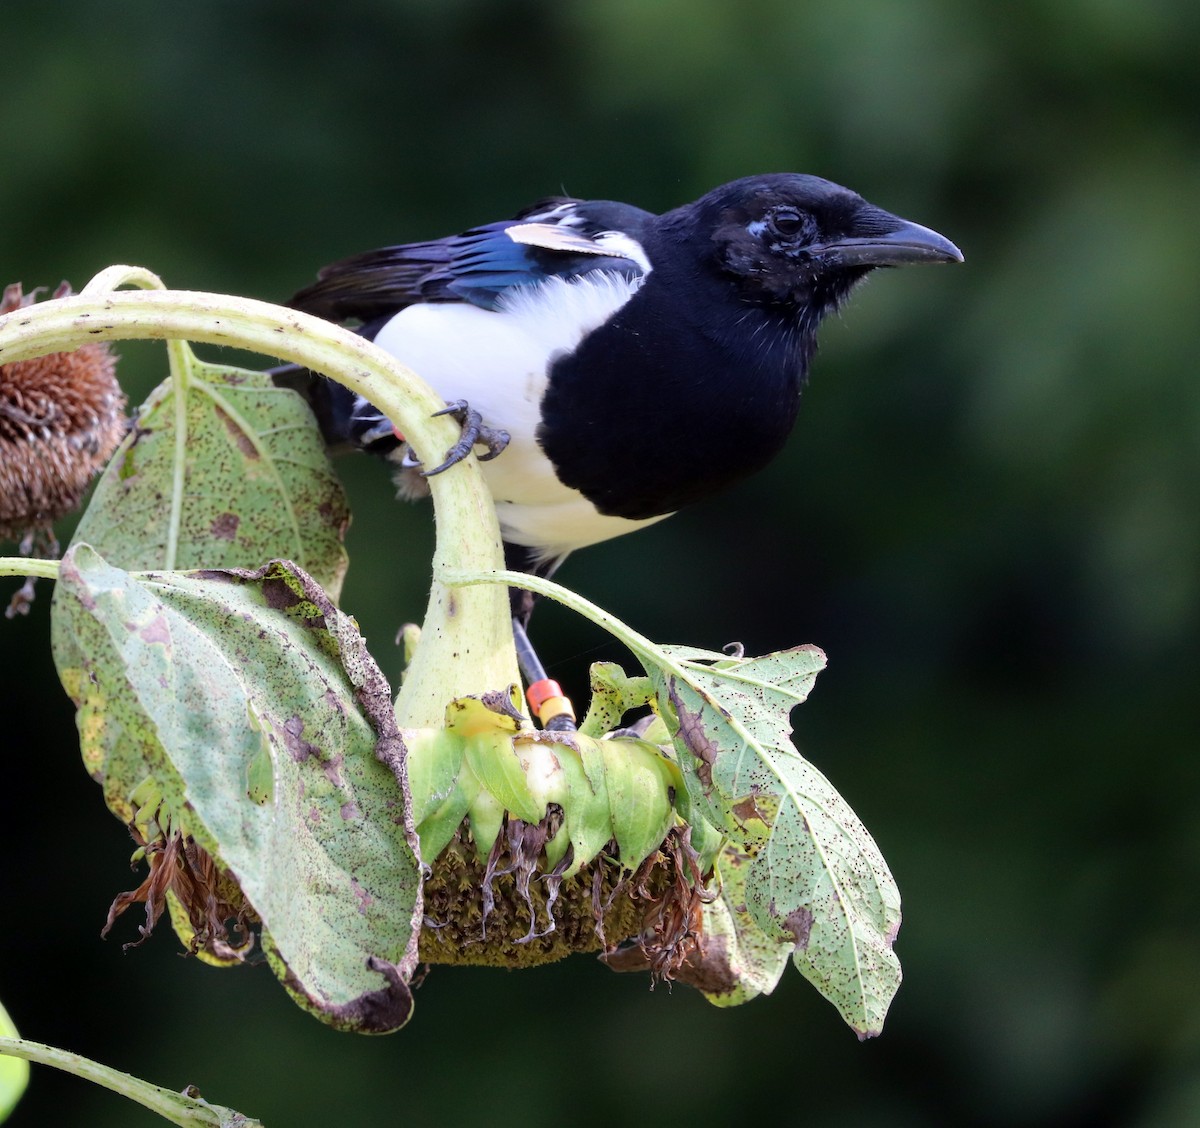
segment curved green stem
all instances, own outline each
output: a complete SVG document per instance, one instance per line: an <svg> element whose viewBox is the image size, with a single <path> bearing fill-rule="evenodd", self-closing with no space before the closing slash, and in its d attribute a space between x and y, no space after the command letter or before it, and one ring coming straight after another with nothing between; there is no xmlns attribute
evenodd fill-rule
<svg viewBox="0 0 1200 1128"><path fill-rule="evenodd" d="M166 286L159 276L145 268L131 265L118 264L106 268L96 275L85 285L80 293L87 296L101 295L114 291L124 286L133 286L145 290L167 290Z"/></svg>
<svg viewBox="0 0 1200 1128"><path fill-rule="evenodd" d="M140 268L111 267L76 295L35 304L0 317L0 364L76 348L90 340L152 339L193 341L251 350L323 373L366 397L400 428L416 454L426 465L436 465L458 436L452 421L432 415L445 405L421 379L374 344L345 329L309 315L248 298L158 289L113 292L102 287L130 282L153 286L158 279ZM518 681L506 592L494 586L452 591L443 578L447 569L478 571L500 567L503 557L494 507L476 461L471 457L448 472L430 479L437 533L431 592L420 642L396 704L402 726L421 727L441 724L446 703L456 697L501 688Z"/></svg>
<svg viewBox="0 0 1200 1128"><path fill-rule="evenodd" d="M260 1122L239 1115L231 1110L210 1104L189 1092L177 1093L68 1051L20 1038L0 1037L0 1053L60 1069L118 1093L152 1111L174 1124L190 1128L224 1128L236 1124L248 1128Z"/></svg>
<svg viewBox="0 0 1200 1128"><path fill-rule="evenodd" d="M637 656L652 658L656 664L676 669L676 664L667 659L656 644L602 608L567 588L550 580L530 574L499 569L487 571L450 569L444 575L445 582L453 587L471 588L481 585L502 585L521 588L551 598L593 622L621 642Z"/></svg>
<svg viewBox="0 0 1200 1128"><path fill-rule="evenodd" d="M188 434L186 423L187 402L186 393L196 358L186 340L170 338L167 342L170 373L174 388L174 415L175 454L173 466L174 477L165 551L165 568L172 571L176 565L180 527L185 496L184 483L187 468L186 449ZM123 286L134 286L140 289L164 291L168 289L159 276L148 270L137 266L115 265L100 272L81 291L82 296L103 296Z"/></svg>

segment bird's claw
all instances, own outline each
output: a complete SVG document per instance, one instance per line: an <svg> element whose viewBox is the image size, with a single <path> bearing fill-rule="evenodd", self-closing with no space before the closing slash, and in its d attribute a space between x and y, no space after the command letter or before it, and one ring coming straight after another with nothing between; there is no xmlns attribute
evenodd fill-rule
<svg viewBox="0 0 1200 1128"><path fill-rule="evenodd" d="M430 470L420 472L427 478L442 473L467 457L476 445L486 446L486 452L478 456L480 462L493 459L505 449L510 441L510 434L506 431L492 428L484 424L479 413L471 408L465 399L450 402L444 409L434 413L434 417L449 414L461 425L462 433L458 441L447 451L444 461L438 466ZM409 456L406 452L404 465L410 469L421 464L415 460L409 467L408 460Z"/></svg>
<svg viewBox="0 0 1200 1128"><path fill-rule="evenodd" d="M608 734L608 739L644 739L647 731L658 718L658 714L652 711L631 724L614 730Z"/></svg>

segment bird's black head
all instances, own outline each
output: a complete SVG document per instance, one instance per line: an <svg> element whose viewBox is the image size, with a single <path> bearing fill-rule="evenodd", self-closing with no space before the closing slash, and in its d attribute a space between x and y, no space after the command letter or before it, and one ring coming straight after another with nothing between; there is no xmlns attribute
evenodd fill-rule
<svg viewBox="0 0 1200 1128"><path fill-rule="evenodd" d="M771 306L790 306L814 320L838 305L855 283L876 267L910 263L962 261L963 255L951 242L935 232L880 209L848 189L814 176L795 174L752 176L721 186L674 215L688 214L697 236L706 233L717 269L734 282L743 300Z"/></svg>

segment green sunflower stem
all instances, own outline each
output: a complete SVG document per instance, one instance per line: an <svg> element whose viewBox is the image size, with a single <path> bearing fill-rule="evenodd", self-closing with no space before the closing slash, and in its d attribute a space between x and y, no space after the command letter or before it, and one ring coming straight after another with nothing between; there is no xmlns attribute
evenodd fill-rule
<svg viewBox="0 0 1200 1128"><path fill-rule="evenodd" d="M59 562L55 560L25 557L0 557L0 576L33 577L52 580L57 579Z"/></svg>

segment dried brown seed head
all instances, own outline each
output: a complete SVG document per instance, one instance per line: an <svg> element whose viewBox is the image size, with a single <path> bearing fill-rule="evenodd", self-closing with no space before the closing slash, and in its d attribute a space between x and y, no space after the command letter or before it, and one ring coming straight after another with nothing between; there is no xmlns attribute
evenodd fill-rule
<svg viewBox="0 0 1200 1128"><path fill-rule="evenodd" d="M125 399L115 378L116 359L105 342L93 342L67 353L60 352L0 366L0 540L19 539L31 533L48 533L51 523L77 507L89 482L108 460L126 430ZM39 291L23 295L20 283L6 287L0 300L0 315L30 305ZM56 298L71 293L65 283L54 292Z"/></svg>

